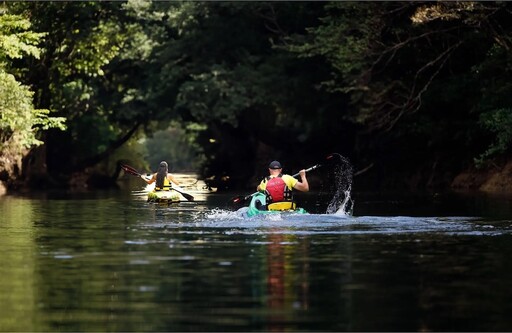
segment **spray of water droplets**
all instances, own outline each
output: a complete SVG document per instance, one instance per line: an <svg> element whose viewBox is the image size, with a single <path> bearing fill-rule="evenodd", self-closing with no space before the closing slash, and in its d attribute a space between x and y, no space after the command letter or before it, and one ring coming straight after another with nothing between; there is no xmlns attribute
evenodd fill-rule
<svg viewBox="0 0 512 333"><path fill-rule="evenodd" d="M334 158L338 158L333 167L333 177L331 184L333 196L327 208L326 212L327 214L346 215L352 215L354 201L351 198L351 192L353 169L348 159L339 154L334 154Z"/></svg>

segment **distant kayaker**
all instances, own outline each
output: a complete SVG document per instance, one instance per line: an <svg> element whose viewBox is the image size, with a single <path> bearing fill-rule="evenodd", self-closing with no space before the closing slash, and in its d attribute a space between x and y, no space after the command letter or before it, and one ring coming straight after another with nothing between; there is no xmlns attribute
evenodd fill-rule
<svg viewBox="0 0 512 333"><path fill-rule="evenodd" d="M163 161L159 165L158 171L152 175L153 176L149 179L144 176L145 175L141 175L141 178L145 180L147 184L152 184L156 181L155 190L170 190L172 187L172 183L179 185L179 184L176 180L172 175L173 174L168 173L168 166L167 162Z"/></svg>
<svg viewBox="0 0 512 333"><path fill-rule="evenodd" d="M299 173L301 179L300 183L296 178L287 174L282 174L282 167L279 161L272 161L269 165L269 175L263 179L257 187L257 191L261 191L266 193L267 209L272 210L284 210L293 208L293 195L292 190L295 189L304 192L309 191L309 185L306 176L306 170L302 169Z"/></svg>

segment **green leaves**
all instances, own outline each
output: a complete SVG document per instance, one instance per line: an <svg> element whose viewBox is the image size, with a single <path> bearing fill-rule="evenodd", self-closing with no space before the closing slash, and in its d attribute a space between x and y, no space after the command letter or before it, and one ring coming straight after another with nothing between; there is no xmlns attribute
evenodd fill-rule
<svg viewBox="0 0 512 333"><path fill-rule="evenodd" d="M177 108L184 108L188 109L194 118L204 122L218 121L228 123L236 127L238 123L238 117L240 112L251 107L255 100L252 97L250 88L246 87L243 79L237 78L236 70L229 70L223 66L219 65L213 65L210 72L195 75L191 75L192 80L185 83L181 86L176 105Z"/></svg>
<svg viewBox="0 0 512 333"><path fill-rule="evenodd" d="M483 113L480 116L480 124L486 129L495 135L495 141L488 147L486 151L479 156L479 158L475 158L475 162L478 167L483 166L487 162L489 158L506 152L512 145L512 108L505 108L503 109L498 109Z"/></svg>
<svg viewBox="0 0 512 333"><path fill-rule="evenodd" d="M38 130L46 130L50 128L54 128L65 129L64 125L65 119L58 117L49 117L49 110L34 109L32 102L33 93L25 86L16 81L13 75L6 73L0 69L0 110L3 110L0 114L0 148L8 150L20 152L25 148L42 144L42 141L37 139L37 134Z"/></svg>
<svg viewBox="0 0 512 333"><path fill-rule="evenodd" d="M244 154L252 158L264 147L265 152L286 151L292 156L315 154L318 146L355 145L355 154L371 154L365 145L386 149L384 140L375 141L371 135L354 139L359 130L383 133L415 147L425 141L429 149L443 148L447 137L457 137L456 146L471 147L473 156L485 149L486 141L476 148L474 144L483 129L496 141L482 157L490 157L505 151L511 143L507 115L512 99L510 50L512 46L508 21L510 5L501 3L359 2L300 2L295 4L274 2L178 2L131 0L124 2L7 2L3 7L18 10L0 16L0 66L2 77L4 108L1 138L5 143L17 133L26 133L17 140L21 148L41 143L38 132L53 128L63 128L65 116L68 126L66 132L52 131L47 132L49 168L61 168L59 153L74 156L66 161L74 166L54 173L83 169L91 156L105 156L128 136L165 128L155 141L167 141L175 135L181 139L170 151L177 155L184 139L202 142L202 150L191 148L188 157L199 151L220 168L246 169L251 160L239 159L241 166L227 166L221 160ZM187 124L200 124L196 132L178 130ZM402 139L419 134L421 138L414 142ZM180 122L171 129L167 130L171 121Z"/></svg>
<svg viewBox="0 0 512 333"><path fill-rule="evenodd" d="M40 131L52 128L64 129L65 118L51 117L49 110L33 108L33 92L26 86L17 81L15 77L7 72L10 68L10 61L27 56L39 57L41 52L38 44L45 33L38 33L31 31L31 23L23 16L4 13L0 16L0 133L0 146L2 154L20 155L23 150L44 143L37 138Z"/></svg>
<svg viewBox="0 0 512 333"><path fill-rule="evenodd" d="M32 56L39 58L41 50L38 46L38 44L43 36L44 37L47 33L38 33L31 31L30 32L31 24L27 19L20 15L2 14L0 17L0 61L4 63L3 66L5 66L5 62L8 58L13 59L20 58L25 55Z"/></svg>
<svg viewBox="0 0 512 333"><path fill-rule="evenodd" d="M100 21L97 25L92 27L90 31L85 36L78 27L70 32L71 35L69 39L64 40L62 45L55 52L55 56L62 59L67 57L68 61L59 61L59 73L64 77L72 77L78 75L82 75L94 77L105 75L104 67L109 64L111 60L118 56L121 49L128 36L120 34L120 28L116 22L108 21Z"/></svg>

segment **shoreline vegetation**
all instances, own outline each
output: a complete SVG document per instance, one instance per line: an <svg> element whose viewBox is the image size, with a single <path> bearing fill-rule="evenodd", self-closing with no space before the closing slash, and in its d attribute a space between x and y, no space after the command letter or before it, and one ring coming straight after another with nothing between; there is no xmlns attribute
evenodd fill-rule
<svg viewBox="0 0 512 333"><path fill-rule="evenodd" d="M177 171L192 171L218 190L250 188L262 177L270 160L280 160L290 173L298 166L312 164L327 153L338 152L354 165L354 186L360 189L459 190L511 193L512 156L512 6L512 2L314 2L166 2L146 0L131 0L120 2L57 2L11 1L0 4L0 194L26 190L104 188L116 186L120 163L132 165L138 170L150 171L163 159Z"/></svg>
<svg viewBox="0 0 512 333"><path fill-rule="evenodd" d="M393 187L380 185L374 188L367 182L358 187L358 182L361 182L365 176L362 174L355 179L355 190L378 190L429 191L475 191L484 193L507 194L512 194L512 161L510 161L502 167L495 166L482 170L474 168L460 172L446 186L433 188L428 186L423 186L417 183L417 178L409 178L408 180L400 182L404 186L398 187ZM76 174L70 185L60 184L53 182L45 181L33 182L33 184L18 182L14 188L10 190L5 181L0 181L0 196L27 191L36 190L64 189L68 191L77 191L101 189L118 187L117 183L117 178L96 175ZM225 188L220 187L220 193ZM207 182L201 181L201 183L210 184ZM395 176L400 179L400 174ZM213 187L217 184L213 182ZM218 190L215 186L213 190ZM115 177L119 177L118 173ZM104 179L108 179L107 183Z"/></svg>

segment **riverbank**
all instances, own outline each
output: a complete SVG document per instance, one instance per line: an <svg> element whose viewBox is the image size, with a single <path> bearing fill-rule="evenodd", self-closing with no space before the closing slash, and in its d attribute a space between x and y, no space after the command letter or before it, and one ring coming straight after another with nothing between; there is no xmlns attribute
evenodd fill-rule
<svg viewBox="0 0 512 333"><path fill-rule="evenodd" d="M445 189L452 190L463 190L480 191L490 193L512 194L512 159L498 164L494 164L486 168L479 169L472 167L462 171L445 181ZM97 175L87 178L88 174L83 174L79 177L76 177L69 187L72 190L79 190L99 188L104 188L109 185L115 186L118 185L118 179L109 178L110 182L100 181L102 182L94 181ZM43 183L35 181L24 184L21 181L14 189L9 187L6 181L0 181L0 196L13 192L21 191L33 188L35 183L37 189L46 188L52 188L52 183L47 181ZM400 184L413 188L422 187L416 177L401 175L396 175L387 174L388 179L401 179L401 182L394 182L394 185L400 187ZM354 189L358 187L375 189L375 187L381 187L390 188L384 184L374 184L385 180L370 176L364 181L360 181L363 179L355 179ZM202 187L207 188L209 184L200 180ZM194 178L197 184L198 179ZM404 181L404 179L409 179L409 181ZM63 187L60 184L59 188ZM359 177L366 177L362 175ZM96 186L99 184L103 186Z"/></svg>
<svg viewBox="0 0 512 333"><path fill-rule="evenodd" d="M451 185L451 189L473 190L477 190L485 192L500 193L512 193L512 159L500 166L495 164L484 169L471 168L464 171L455 177Z"/></svg>

